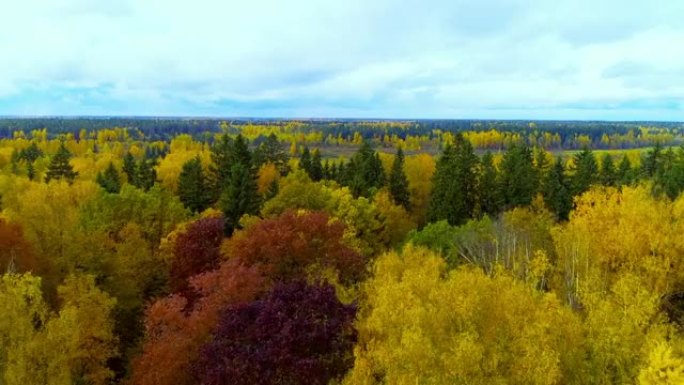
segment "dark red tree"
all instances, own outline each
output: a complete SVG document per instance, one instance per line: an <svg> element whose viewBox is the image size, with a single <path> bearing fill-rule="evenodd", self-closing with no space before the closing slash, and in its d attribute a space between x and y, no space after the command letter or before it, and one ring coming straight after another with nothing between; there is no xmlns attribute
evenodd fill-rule
<svg viewBox="0 0 684 385"><path fill-rule="evenodd" d="M192 302L196 295L190 291L189 278L202 273L216 269L220 261L220 246L223 239L223 230L224 222L223 218L202 218L188 225L187 229L176 238L173 249L173 257L170 268L169 281L171 291L182 295Z"/></svg>
<svg viewBox="0 0 684 385"><path fill-rule="evenodd" d="M24 237L21 225L8 222L4 219L0 219L0 275L10 270L20 273L32 271L35 275L43 272L38 265L32 246Z"/></svg>
<svg viewBox="0 0 684 385"><path fill-rule="evenodd" d="M327 385L331 379L340 379L353 365L352 349L356 341L356 332L352 326L356 311L356 305L343 305L336 297L334 288L330 285L310 286L303 281L277 284L262 300L230 306L221 315L212 341L201 347L199 359L193 364L193 371L198 383L205 385L266 385L270 384L289 385L307 384L312 385Z"/></svg>
<svg viewBox="0 0 684 385"><path fill-rule="evenodd" d="M236 258L248 265L257 265L275 281L305 278L308 267L315 265L334 268L338 271L342 282L348 282L358 280L365 270L365 261L362 255L343 242L345 226L340 220L333 220L324 212L296 213L289 211L275 218L262 220L244 230L236 232L231 239L226 242L223 251L224 257L229 259Z"/></svg>

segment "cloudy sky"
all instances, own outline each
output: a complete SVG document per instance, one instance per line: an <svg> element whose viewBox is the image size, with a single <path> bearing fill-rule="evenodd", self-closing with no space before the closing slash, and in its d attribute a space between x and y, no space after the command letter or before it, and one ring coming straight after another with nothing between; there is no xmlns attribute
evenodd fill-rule
<svg viewBox="0 0 684 385"><path fill-rule="evenodd" d="M177 0L22 0L7 2L0 13L0 115L162 115L284 117L581 119L634 120L684 120L684 1L678 0Z"/></svg>

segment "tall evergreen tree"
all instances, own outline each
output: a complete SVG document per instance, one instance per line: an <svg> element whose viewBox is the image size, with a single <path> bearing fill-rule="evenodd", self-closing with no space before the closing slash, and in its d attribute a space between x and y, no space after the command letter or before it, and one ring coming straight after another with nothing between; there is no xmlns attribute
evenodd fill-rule
<svg viewBox="0 0 684 385"><path fill-rule="evenodd" d="M135 186L145 191L147 191L152 188L157 181L157 174L155 168L155 160L151 159L144 158L140 160L137 166L137 171L135 179L134 177Z"/></svg>
<svg viewBox="0 0 684 385"><path fill-rule="evenodd" d="M96 181L103 189L109 193L119 193L121 188L121 183L120 176L118 170L114 166L112 162L110 162L104 173L100 172L97 174Z"/></svg>
<svg viewBox="0 0 684 385"><path fill-rule="evenodd" d="M530 205L538 189L538 177L534 166L532 153L528 146L513 145L504 154L500 165L499 182L499 193L505 208Z"/></svg>
<svg viewBox="0 0 684 385"><path fill-rule="evenodd" d="M363 141L359 149L354 155L346 167L346 174L347 184L355 197L362 196L369 197L378 189L384 187L385 179L384 169L378 154L373 149L368 141Z"/></svg>
<svg viewBox="0 0 684 385"><path fill-rule="evenodd" d="M255 167L259 167L264 164L269 163L274 164L279 171L281 175L285 175L289 170L288 161L289 157L285 150L273 132L267 138L254 152L254 163Z"/></svg>
<svg viewBox="0 0 684 385"><path fill-rule="evenodd" d="M633 183L633 179L634 173L629 158L625 155L624 155L618 167L616 175L616 182L620 185L630 185Z"/></svg>
<svg viewBox="0 0 684 385"><path fill-rule="evenodd" d="M35 142L32 142L31 145L24 149L19 153L19 157L29 163L35 162L36 160L44 155L43 151L40 150Z"/></svg>
<svg viewBox="0 0 684 385"><path fill-rule="evenodd" d="M300 156L299 163L299 168L307 173L307 175L312 176L312 158L311 153L308 147L306 146L305 145Z"/></svg>
<svg viewBox="0 0 684 385"><path fill-rule="evenodd" d="M123 163L122 170L126 176L129 184L136 186L137 184L136 180L137 176L137 167L135 159L131 153L127 152L123 159Z"/></svg>
<svg viewBox="0 0 684 385"><path fill-rule="evenodd" d="M617 183L617 171L616 171L612 156L607 152L602 158L601 164L600 179L601 184L608 186L615 186Z"/></svg>
<svg viewBox="0 0 684 385"><path fill-rule="evenodd" d="M47 171L45 179L46 183L52 180L59 180L64 179L71 184L78 174L73 168L69 162L72 156L70 152L66 147L64 142L62 142L57 152L53 157Z"/></svg>
<svg viewBox="0 0 684 385"><path fill-rule="evenodd" d="M320 181L323 177L323 169L321 155L319 149L314 149L313 154L311 160L311 172L310 176L313 181Z"/></svg>
<svg viewBox="0 0 684 385"><path fill-rule="evenodd" d="M574 159L575 167L574 174L572 177L572 184L571 191L573 196L580 195L589 189L591 185L595 184L598 180L599 174L599 169L594 154L587 146L582 151L575 155Z"/></svg>
<svg viewBox="0 0 684 385"><path fill-rule="evenodd" d="M393 162L389 180L389 190L392 198L395 204L403 206L406 210L410 210L410 203L409 182L404 170L404 153L400 146L397 152Z"/></svg>
<svg viewBox="0 0 684 385"><path fill-rule="evenodd" d="M258 194L256 179L253 171L249 168L245 167L242 163L236 162L232 167L229 183L224 188L221 196L220 205L224 213L225 219L225 231L226 235L231 235L235 229L239 228L239 221L242 216L246 214L257 214L259 209L260 201Z"/></svg>
<svg viewBox="0 0 684 385"><path fill-rule="evenodd" d="M476 184L478 179L477 175L478 157L473 153L472 145L459 134L455 138L453 145L447 145L438 161L433 179L433 189L428 209L427 217L430 222L446 220L452 225L459 225L464 223L474 215L477 198Z"/></svg>
<svg viewBox="0 0 684 385"><path fill-rule="evenodd" d="M33 163L32 162L28 162L27 165L27 175L28 179L32 181L35 179L36 175L36 171Z"/></svg>
<svg viewBox="0 0 684 385"><path fill-rule="evenodd" d="M203 170L200 158L198 156L186 162L183 166L179 176L178 187L178 194L181 201L185 206L193 212L202 212L211 205L211 199L209 185Z"/></svg>
<svg viewBox="0 0 684 385"><path fill-rule="evenodd" d="M661 166L654 177L654 188L657 193L663 193L673 200L677 198L684 188L684 149L680 148L677 154L670 147L662 156Z"/></svg>
<svg viewBox="0 0 684 385"><path fill-rule="evenodd" d="M654 147L650 150L644 154L641 164L641 171L642 177L647 178L651 178L655 176L659 169L661 165L663 149L661 143L656 143Z"/></svg>
<svg viewBox="0 0 684 385"><path fill-rule="evenodd" d="M212 186L211 191L212 203L218 200L222 190L227 184L229 180L233 161L233 139L226 134L224 134L211 146L211 154L212 164L209 169L209 174Z"/></svg>
<svg viewBox="0 0 684 385"><path fill-rule="evenodd" d="M324 163L323 164L323 179L331 180L335 178L331 175L331 171L330 162L326 159Z"/></svg>
<svg viewBox="0 0 684 385"><path fill-rule="evenodd" d="M490 151L487 151L483 156L481 160L481 170L479 174L479 183L478 192L479 208L481 213L491 216L495 216L499 213L501 206L501 200L497 184L498 177L496 168L493 162L493 157Z"/></svg>
<svg viewBox="0 0 684 385"><path fill-rule="evenodd" d="M557 219L563 221L567 220L572 207L572 197L569 184L566 177L562 158L559 156L548 173L543 184L544 188L543 195L546 206L555 214Z"/></svg>

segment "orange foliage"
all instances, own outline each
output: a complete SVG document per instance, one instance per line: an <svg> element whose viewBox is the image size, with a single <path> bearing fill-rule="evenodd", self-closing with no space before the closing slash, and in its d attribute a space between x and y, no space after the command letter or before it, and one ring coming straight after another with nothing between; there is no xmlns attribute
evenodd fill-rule
<svg viewBox="0 0 684 385"><path fill-rule="evenodd" d="M224 243L222 250L224 257L238 260L246 264L259 266L269 276L275 280L305 278L309 268L334 268L339 272L341 281L357 280L364 270L365 262L361 255L343 242L345 226L341 221L333 220L325 212L311 212L300 214L288 211L276 218L262 220L243 230L236 232L233 237Z"/></svg>
<svg viewBox="0 0 684 385"><path fill-rule="evenodd" d="M216 325L220 311L229 305L253 300L264 288L264 281L257 267L247 267L236 260L222 262L220 269L191 278L191 284L201 297L191 310L187 309L187 299L180 295L174 295L158 300L147 309L145 321L145 341L142 348L142 354L133 361L133 372L130 383L139 385L191 384L190 365L198 355L198 349L205 342Z"/></svg>

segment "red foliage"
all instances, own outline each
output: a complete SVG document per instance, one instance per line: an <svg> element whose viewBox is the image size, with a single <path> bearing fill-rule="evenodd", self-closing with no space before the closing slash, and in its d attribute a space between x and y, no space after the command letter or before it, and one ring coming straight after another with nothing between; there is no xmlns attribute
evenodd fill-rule
<svg viewBox="0 0 684 385"><path fill-rule="evenodd" d="M32 271L35 273L41 273L36 271L39 267L36 260L32 245L24 238L21 225L8 222L0 218L0 274L5 272L10 268L19 273Z"/></svg>
<svg viewBox="0 0 684 385"><path fill-rule="evenodd" d="M192 302L194 294L190 292L189 279L195 275L215 269L219 262L219 251L223 236L224 218L202 218L190 224L184 233L178 235L173 250L174 257L170 265L169 282L171 291L182 295Z"/></svg>
<svg viewBox="0 0 684 385"><path fill-rule="evenodd" d="M326 212L311 212L300 214L289 211L276 218L262 220L244 230L236 232L233 237L225 242L223 250L224 256L230 259L237 259L248 265L259 265L269 277L275 280L301 279L306 277L306 269L312 265L335 268L339 272L341 281L347 282L359 279L365 268L365 262L362 255L343 243L345 225L340 221L331 219Z"/></svg>
<svg viewBox="0 0 684 385"><path fill-rule="evenodd" d="M141 356L133 361L133 374L130 383L140 385L193 384L190 374L190 365L197 357L200 346L206 342L216 325L220 310L230 305L251 301L263 290L264 281L258 268L245 266L236 260L230 260L221 264L219 269L191 278L191 286L200 294L191 311L186 311L187 300L182 295L174 295L157 301L149 307L146 313L145 324L146 339L143 345Z"/></svg>

